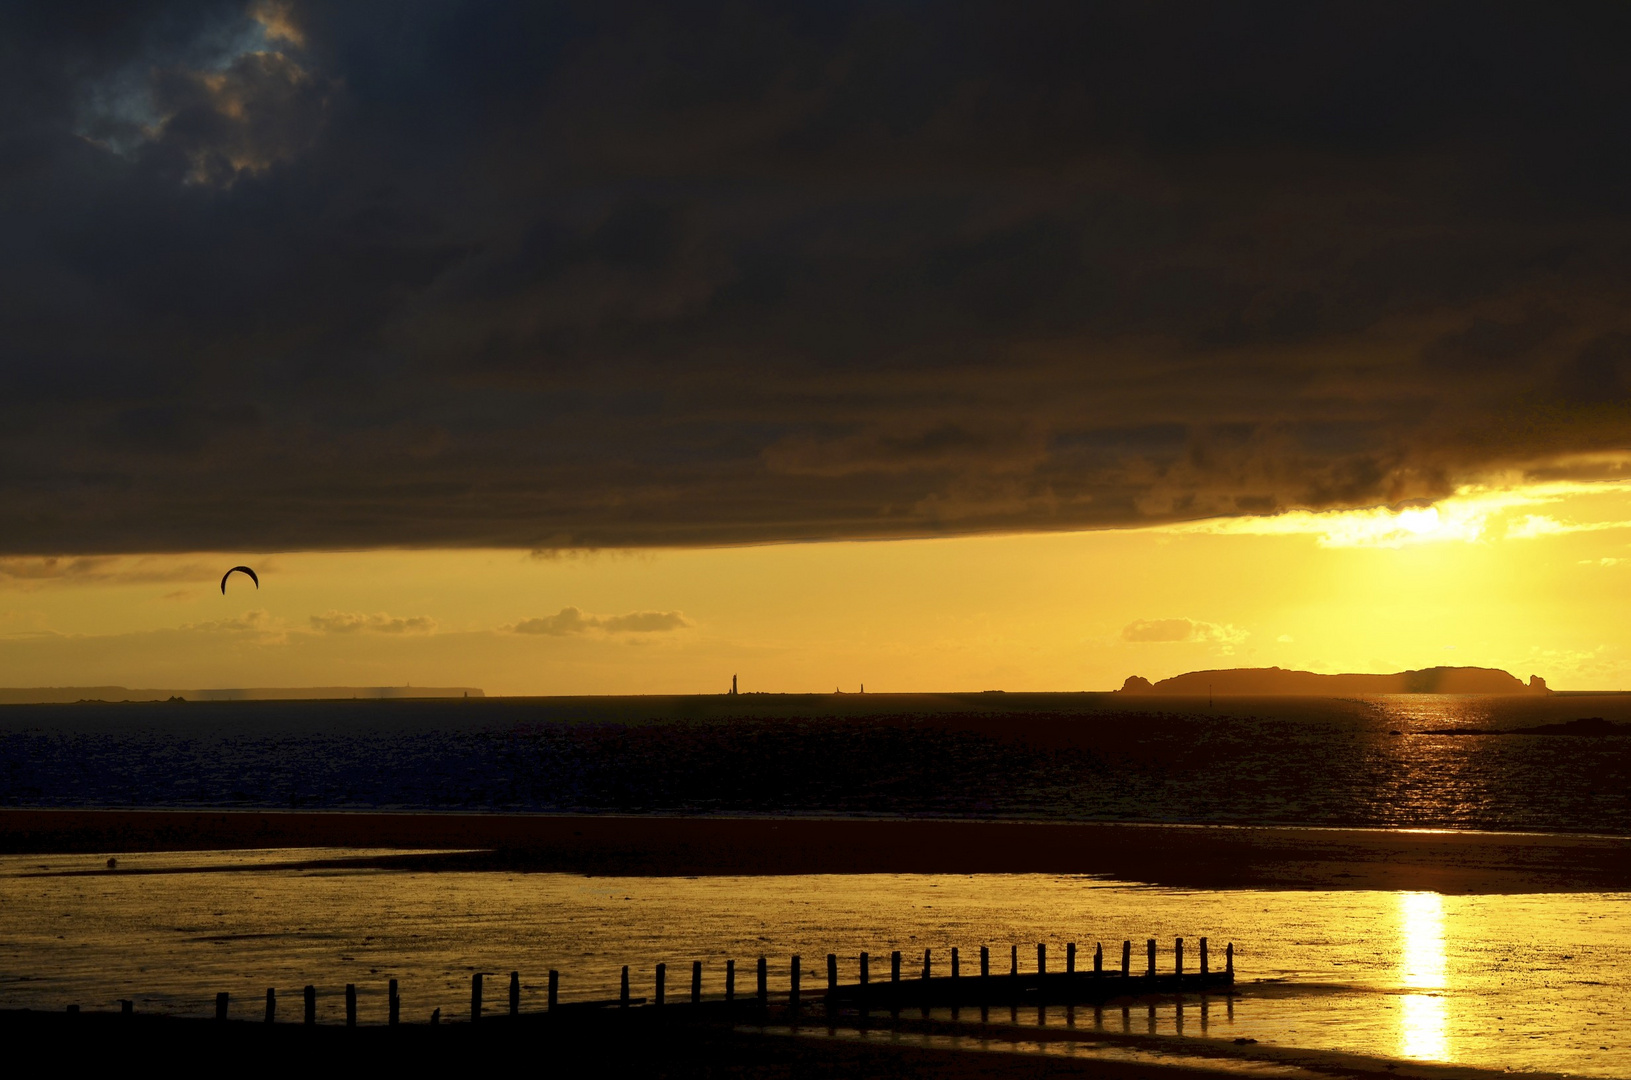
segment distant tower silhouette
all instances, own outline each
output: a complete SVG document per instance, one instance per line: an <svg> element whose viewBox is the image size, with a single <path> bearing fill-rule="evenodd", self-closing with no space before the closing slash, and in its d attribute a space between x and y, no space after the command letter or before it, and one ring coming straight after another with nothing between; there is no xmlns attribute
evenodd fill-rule
<svg viewBox="0 0 1631 1080"><path fill-rule="evenodd" d="M735 696L738 694L737 681L737 676L733 673L731 690L730 692L731 696Z"/></svg>

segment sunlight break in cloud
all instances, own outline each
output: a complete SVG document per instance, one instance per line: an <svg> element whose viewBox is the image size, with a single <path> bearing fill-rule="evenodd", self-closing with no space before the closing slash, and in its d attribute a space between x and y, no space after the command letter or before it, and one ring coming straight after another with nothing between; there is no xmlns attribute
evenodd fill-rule
<svg viewBox="0 0 1631 1080"><path fill-rule="evenodd" d="M1631 522L1615 521L1578 523L1560 522L1544 514L1530 514L1497 532L1491 525L1515 509L1552 504L1573 496L1627 494L1631 485L1624 482L1558 482L1510 487L1464 486L1456 494L1429 505L1318 512L1299 509L1271 516L1218 519L1162 527L1161 531L1233 535L1312 535L1323 548L1372 547L1394 548L1432 542L1477 542L1494 535L1523 539L1566 533L1631 528Z"/></svg>
<svg viewBox="0 0 1631 1080"><path fill-rule="evenodd" d="M651 633L689 628L693 624L679 612L641 611L612 616L587 615L575 607L566 607L554 615L529 619L501 628L508 632L533 635L565 636L600 631L610 633Z"/></svg>
<svg viewBox="0 0 1631 1080"><path fill-rule="evenodd" d="M248 17L260 26L268 42L286 42L296 47L302 47L306 44L304 35L293 19L291 0L257 0L249 6Z"/></svg>

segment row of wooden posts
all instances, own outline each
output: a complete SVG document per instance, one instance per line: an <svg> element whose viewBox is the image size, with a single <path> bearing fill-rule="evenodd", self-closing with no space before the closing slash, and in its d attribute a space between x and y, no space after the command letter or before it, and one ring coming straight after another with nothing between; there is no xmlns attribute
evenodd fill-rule
<svg viewBox="0 0 1631 1080"><path fill-rule="evenodd" d="M398 979L392 978L388 984L388 1025L395 1026L399 1024L401 1002ZM315 1025L317 1021L317 988L313 985L306 985L303 990L303 1022L307 1025ZM354 1027L357 1023L357 990L355 984L345 984L346 1027ZM270 1024L276 1021L277 997L275 988L267 988L265 995L264 1022ZM229 992L218 992L215 1001L215 1019L222 1022L228 1019L230 996ZM518 973L512 973L511 1002L511 1013L518 1012L520 987ZM134 1010L134 1001L122 998L120 1002L122 1015L131 1016ZM77 1007L71 1006L69 1011L78 1012Z"/></svg>
<svg viewBox="0 0 1631 1080"><path fill-rule="evenodd" d="M1008 988L1012 995L1024 992L1059 1000L1123 995L1144 992L1180 992L1227 988L1234 982L1234 944L1226 945L1224 972L1211 971L1207 937L1198 940L1198 971L1186 973L1184 938L1175 940L1173 970L1168 977L1157 973L1157 939L1146 940L1147 972L1141 976L1132 975L1132 941L1122 943L1119 973L1105 973L1103 945L1095 946L1090 979L1077 971L1077 944L1066 945L1064 971L1049 973L1046 944L1036 946L1036 968L1021 988L1018 945L1011 946ZM978 980L962 976L959 948L950 948L950 978L933 976L933 950L924 949L917 995L923 1003L959 1004L970 990L977 1001L988 1001L1003 991L991 973L989 946L980 946ZM860 952L857 984L839 985L837 953L826 954L827 989L822 993L830 1007L848 1001L864 1009L880 1002L898 1007L903 998L902 952L891 952L889 983L872 983L869 953ZM547 1007L551 1013L563 1008L606 1008L648 1004L648 999L631 997L629 966L623 966L618 998L562 1003L559 999L560 972L548 970ZM791 956L788 1004L796 1010L807 992L802 989L801 957ZM767 957L757 958L755 1004L767 1008L770 1002ZM483 972L472 975L470 1019L478 1022L483 1015ZM665 1005L667 964L655 966L651 1006ZM508 1015L519 1016L522 990L519 972L509 973ZM401 1000L396 978L388 986L388 1024L394 1026L400 1022ZM702 1004L703 963L692 961L689 1003ZM303 990L304 1024L316 1024L317 988L309 984ZM724 1004L736 1003L736 961L725 961ZM356 984L345 985L346 1026L357 1024ZM276 989L266 990L264 1022L275 1023L277 1004ZM216 1020L227 1020L230 996L225 991L216 996ZM127 1000L120 1003L124 1015L132 1014L133 1003ZM432 1024L440 1021L440 1009L432 1014Z"/></svg>
<svg viewBox="0 0 1631 1080"><path fill-rule="evenodd" d="M1105 979L1103 946L1096 945L1093 960L1093 981L1077 981L1077 944L1067 943L1064 972L1049 975L1046 944L1037 944L1036 980L1058 979L1052 986L1068 995L1073 991L1123 994L1148 989L1174 990L1219 988L1232 985L1234 977L1234 944L1225 945L1225 971L1216 974L1210 970L1208 939L1202 936L1198 944L1198 971L1192 975L1185 974L1184 938L1175 939L1173 975L1164 979L1157 972L1157 940L1146 941L1147 973L1139 978L1131 973L1132 941L1123 941L1119 979ZM889 990L889 997L900 1000L902 953L898 950L891 952L889 984L871 983L869 953L859 953L859 982L846 988L838 984L838 955L827 953L827 988L823 995L830 1001L859 1000L863 1005L874 990ZM960 949L950 948L950 979L934 978L932 949L924 949L919 985L953 993L933 995L955 1001L962 979ZM989 946L981 946L979 980L970 988L983 999L991 997L992 983ZM803 997L801 956L791 956L788 1003L797 1009ZM629 967L622 967L620 995L616 1001L577 1003L588 1006L644 1004L646 1000L630 998ZM756 1002L762 1006L769 1002L767 958L760 956L757 962ZM652 1004L662 1006L666 998L666 963L655 966ZM690 1003L702 1002L702 961L692 961ZM726 960L724 1001L728 1004L735 1001L735 960ZM1011 946L1009 980L1017 983L1020 977L1018 945ZM480 975L473 978L472 1019L479 1013ZM551 970L549 1008L558 1008L556 993L558 974ZM512 998L516 979L512 972Z"/></svg>

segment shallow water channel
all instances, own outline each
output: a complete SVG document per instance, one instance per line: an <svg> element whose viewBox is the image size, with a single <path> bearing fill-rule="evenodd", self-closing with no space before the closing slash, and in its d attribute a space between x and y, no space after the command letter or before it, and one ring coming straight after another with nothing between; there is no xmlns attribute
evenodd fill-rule
<svg viewBox="0 0 1631 1080"><path fill-rule="evenodd" d="M523 1008L543 1008L546 970L559 969L563 999L614 997L622 965L629 964L635 995L649 994L655 963L668 963L670 994L688 991L690 961L703 961L705 993L722 993L725 960L737 960L739 992L749 992L755 958L769 956L772 990L786 990L790 955L802 955L807 988L823 985L826 953L838 954L842 981L854 981L860 950L872 953L874 978L887 977L889 951L902 950L908 974L920 971L925 948L942 975L954 945L971 973L980 944L991 945L994 971L1007 972L1011 945L1019 945L1022 970L1033 970L1040 942L1057 970L1072 940L1085 969L1098 942L1113 967L1127 938L1141 967L1145 938L1159 939L1162 970L1170 970L1173 941L1208 936L1216 966L1227 942L1235 943L1239 995L1231 1000L1168 1000L1074 1011L1069 1023L1108 1030L1232 1039L1489 1067L1630 1077L1631 894L1471 895L1364 891L1201 892L1051 875L844 875L682 878L590 878L575 875L271 868L271 864L363 853L307 850L121 855L109 874L102 856L0 856L0 1008L110 1008L129 997L144 1011L206 1015L220 990L231 992L234 1015L259 1016L266 987L277 987L284 1017L297 1019L300 986L316 983L323 1022L341 1019L343 984L357 983L362 1023L384 1022L387 979L400 979L406 1021L468 1016L470 975L495 972L487 1000L499 1005L510 970L523 973ZM1064 1009L1016 1012L1021 1023L1064 1024Z"/></svg>

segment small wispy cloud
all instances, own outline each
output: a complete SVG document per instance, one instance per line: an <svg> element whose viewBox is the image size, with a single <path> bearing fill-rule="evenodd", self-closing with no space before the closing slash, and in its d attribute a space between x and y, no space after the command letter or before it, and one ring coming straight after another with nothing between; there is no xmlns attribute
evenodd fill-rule
<svg viewBox="0 0 1631 1080"><path fill-rule="evenodd" d="M289 640L289 624L263 609L253 609L234 617L216 618L197 623L184 623L173 630L159 630L154 633L178 633L182 635L236 635L240 641L252 641L259 644L278 644Z"/></svg>
<svg viewBox="0 0 1631 1080"><path fill-rule="evenodd" d="M0 556L0 584L23 587L51 585L176 583L211 580L212 569L197 561L185 561L163 556Z"/></svg>
<svg viewBox="0 0 1631 1080"><path fill-rule="evenodd" d="M321 615L311 615L309 621L312 629L327 634L373 633L392 634L430 634L436 632L437 622L429 616L395 616L385 612L371 613L345 612L332 610Z"/></svg>
<svg viewBox="0 0 1631 1080"><path fill-rule="evenodd" d="M1559 520L1549 516L1531 514L1508 525L1505 535L1510 539L1530 539L1575 533L1605 531L1631 528L1631 521L1572 522Z"/></svg>
<svg viewBox="0 0 1631 1080"><path fill-rule="evenodd" d="M1136 643L1169 643L1192 642L1234 644L1243 641L1247 635L1245 631L1231 625L1184 618L1136 620L1122 629L1120 636L1124 641Z"/></svg>
<svg viewBox="0 0 1631 1080"><path fill-rule="evenodd" d="M275 619L264 609L247 610L241 615L224 619L184 624L176 629L182 632L203 633L236 632L269 633L283 631L283 626L280 620Z"/></svg>
<svg viewBox="0 0 1631 1080"><path fill-rule="evenodd" d="M567 607L552 615L528 619L499 628L505 632L534 635L567 636L594 632L613 633L658 633L688 628L693 624L679 611L637 611L618 615L600 616L587 614L575 607Z"/></svg>

